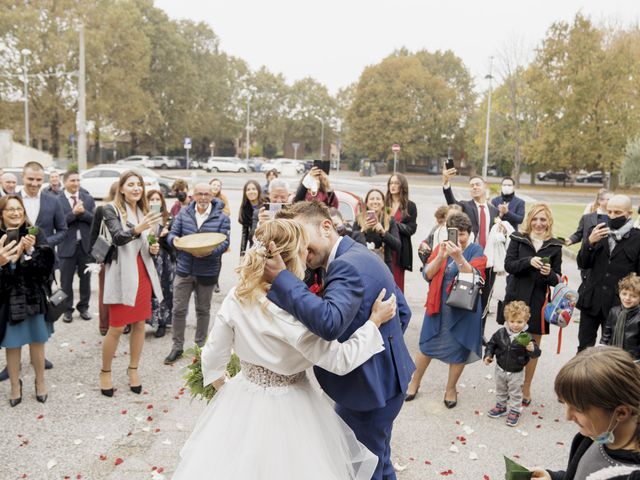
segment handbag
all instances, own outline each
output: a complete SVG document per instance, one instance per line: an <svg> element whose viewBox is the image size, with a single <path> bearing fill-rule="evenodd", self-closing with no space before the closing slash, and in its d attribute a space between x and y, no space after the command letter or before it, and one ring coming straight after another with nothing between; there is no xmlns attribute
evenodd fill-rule
<svg viewBox="0 0 640 480"><path fill-rule="evenodd" d="M454 282L446 301L446 305L468 311L475 311L481 295L481 291L484 284L482 277L474 270L470 280L467 275L472 274L462 274L463 276L459 273Z"/></svg>
<svg viewBox="0 0 640 480"><path fill-rule="evenodd" d="M90 254L98 264L107 262L111 250L113 245L111 235L107 228L103 218L101 222L99 234L91 248Z"/></svg>
<svg viewBox="0 0 640 480"><path fill-rule="evenodd" d="M62 289L58 288L50 294L47 298L47 303L46 320L51 323L52 323L58 320L66 310L66 300L68 296ZM57 287L57 282L54 277L54 281Z"/></svg>

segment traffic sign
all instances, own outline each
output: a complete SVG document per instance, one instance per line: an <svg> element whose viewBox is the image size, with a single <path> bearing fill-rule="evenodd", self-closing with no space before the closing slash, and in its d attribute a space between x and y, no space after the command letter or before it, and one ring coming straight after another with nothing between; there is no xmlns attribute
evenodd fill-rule
<svg viewBox="0 0 640 480"><path fill-rule="evenodd" d="M392 149L393 152L396 153L400 152L401 148L399 144L393 144L391 149Z"/></svg>
<svg viewBox="0 0 640 480"><path fill-rule="evenodd" d="M192 145L192 142L190 137L185 137L184 142L184 149L188 150L191 149Z"/></svg>

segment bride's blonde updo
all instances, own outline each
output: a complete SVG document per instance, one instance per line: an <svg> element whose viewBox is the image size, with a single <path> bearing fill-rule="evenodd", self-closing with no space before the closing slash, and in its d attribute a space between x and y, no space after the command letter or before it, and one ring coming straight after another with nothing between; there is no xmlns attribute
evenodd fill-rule
<svg viewBox="0 0 640 480"><path fill-rule="evenodd" d="M263 278L265 263L269 254L280 254L288 270L301 279L304 278L305 264L300 258L301 247L306 247L308 240L306 232L302 226L296 221L287 219L274 219L264 223L258 227L255 233L253 246L246 251L241 263L236 270L240 277L236 292L236 296L242 301L253 302L265 294L270 285ZM276 246L274 250L268 252L269 242L274 242Z"/></svg>

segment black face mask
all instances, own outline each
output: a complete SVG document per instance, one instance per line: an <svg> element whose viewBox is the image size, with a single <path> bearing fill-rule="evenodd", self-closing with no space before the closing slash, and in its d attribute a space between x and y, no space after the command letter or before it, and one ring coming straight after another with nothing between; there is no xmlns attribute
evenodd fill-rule
<svg viewBox="0 0 640 480"><path fill-rule="evenodd" d="M609 220L609 228L613 230L617 230L621 228L627 223L628 219L623 215Z"/></svg>
<svg viewBox="0 0 640 480"><path fill-rule="evenodd" d="M180 192L177 194L177 198L180 202L184 202L186 200L187 196L186 192Z"/></svg>

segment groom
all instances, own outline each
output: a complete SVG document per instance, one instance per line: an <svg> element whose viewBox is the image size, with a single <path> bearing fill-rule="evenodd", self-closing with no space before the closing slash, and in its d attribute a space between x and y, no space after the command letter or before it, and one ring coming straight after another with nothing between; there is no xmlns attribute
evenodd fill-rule
<svg viewBox="0 0 640 480"><path fill-rule="evenodd" d="M271 301L300 320L308 329L326 340L346 341L352 333L366 322L379 292L384 287L389 294L396 292L398 312L395 318L380 327L386 350L375 355L356 370L344 376L338 376L315 366L315 374L322 388L336 403L336 411L354 432L359 441L377 456L379 460L373 479L378 480L396 478L390 458L390 441L393 422L403 403L407 386L415 367L404 341L403 334L409 323L411 312L388 267L364 246L347 237L340 237L334 228L328 208L320 202L299 202L278 213L277 217L297 220L303 225L309 237L307 267L314 269L322 266L327 270L321 298L310 292L305 284L286 268L279 254L266 261L265 276L272 285L267 297Z"/></svg>

